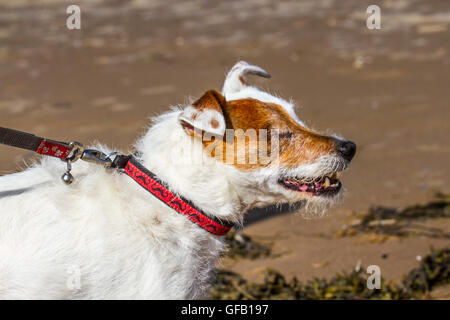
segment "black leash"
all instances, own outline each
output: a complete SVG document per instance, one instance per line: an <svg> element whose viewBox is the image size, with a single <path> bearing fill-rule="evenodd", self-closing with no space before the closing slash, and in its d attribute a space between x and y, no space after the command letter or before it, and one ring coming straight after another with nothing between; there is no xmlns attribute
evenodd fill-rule
<svg viewBox="0 0 450 320"><path fill-rule="evenodd" d="M11 146L29 150L42 154L53 156L63 159L67 158L72 148L68 143L51 140L42 138L32 134L11 129L0 127L0 143Z"/></svg>

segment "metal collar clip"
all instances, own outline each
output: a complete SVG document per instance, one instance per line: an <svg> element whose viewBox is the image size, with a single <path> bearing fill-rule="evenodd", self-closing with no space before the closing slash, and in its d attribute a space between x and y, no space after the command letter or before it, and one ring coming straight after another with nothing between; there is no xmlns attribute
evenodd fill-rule
<svg viewBox="0 0 450 320"><path fill-rule="evenodd" d="M107 154L104 153L98 150L92 149L85 149L81 157L81 160L88 162L94 163L101 164L106 168L110 168L111 167L113 163L113 159L111 159L111 157L119 154L118 152L114 152Z"/></svg>

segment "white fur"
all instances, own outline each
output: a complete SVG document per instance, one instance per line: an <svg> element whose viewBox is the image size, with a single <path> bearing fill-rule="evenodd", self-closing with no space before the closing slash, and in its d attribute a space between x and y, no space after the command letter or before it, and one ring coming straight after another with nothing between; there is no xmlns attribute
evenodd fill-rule
<svg viewBox="0 0 450 320"><path fill-rule="evenodd" d="M261 76L267 78L271 78L270 74L263 69L255 65L251 65L244 61L239 61L234 65L228 73L225 80L223 87L222 92L227 94L239 92L247 86L245 77L247 74L251 74Z"/></svg>
<svg viewBox="0 0 450 320"><path fill-rule="evenodd" d="M124 174L80 160L73 165L74 184L64 185L59 178L65 170L65 163L53 158L43 158L41 162L22 172L0 177L0 298L17 299L137 299L188 299L204 297L217 259L223 248L223 238L208 233L155 198ZM277 178L288 172L282 168L273 167L249 172L244 172L207 157L199 164L189 160L201 152L201 144L194 144L178 122L183 110L174 110L157 118L146 134L136 145L140 159L145 166L170 185L171 189L189 199L206 213L224 220L240 222L245 212L252 207L284 202L294 203L302 199L299 193L285 189L277 183ZM280 103L279 99L249 86L237 92L227 94L227 99L237 99L242 96ZM320 174L330 168L330 159L296 169L301 173ZM95 146L106 153L111 151L101 146ZM80 288L76 287L78 273Z"/></svg>

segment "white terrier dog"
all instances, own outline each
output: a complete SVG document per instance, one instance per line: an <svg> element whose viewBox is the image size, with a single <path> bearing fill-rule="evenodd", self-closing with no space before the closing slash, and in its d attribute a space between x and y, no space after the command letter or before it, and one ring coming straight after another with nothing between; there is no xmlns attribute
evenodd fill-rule
<svg viewBox="0 0 450 320"><path fill-rule="evenodd" d="M60 177L66 165L57 159L45 157L42 161L24 171L0 177L0 298L12 299L189 299L205 297L215 264L224 246L224 238L199 225L155 197L122 172L106 169L96 164L79 161L72 166L75 180L71 185L62 184ZM263 69L239 61L228 74L221 93L211 90L192 104L169 112L157 117L145 136L135 145L137 161L156 175L172 193L182 198L224 228L230 223L239 224L247 210L256 207L303 201L321 206L334 201L342 187L336 175L348 166L355 152L355 144L337 137L326 136L310 130L296 117L292 103L246 84L244 75L249 74L270 77ZM269 161L248 161L249 155L262 154L263 148L271 148ZM255 143L247 133L252 128L260 142L265 129L271 138L265 144ZM230 148L237 153L244 151L244 161L234 154L231 158L225 157ZM192 159L198 154L202 155L200 164ZM110 152L106 148L100 147L103 152Z"/></svg>

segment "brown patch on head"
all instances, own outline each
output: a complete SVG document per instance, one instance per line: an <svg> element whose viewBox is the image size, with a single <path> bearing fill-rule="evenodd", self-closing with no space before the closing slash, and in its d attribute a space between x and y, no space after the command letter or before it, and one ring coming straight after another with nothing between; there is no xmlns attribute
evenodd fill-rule
<svg viewBox="0 0 450 320"><path fill-rule="evenodd" d="M214 128L218 128L219 127L219 123L216 119L212 119L210 123L212 124L210 125Z"/></svg>
<svg viewBox="0 0 450 320"><path fill-rule="evenodd" d="M191 105L200 112L201 112L206 109L209 109L217 111L222 114L222 108L226 103L225 99L220 93L215 90L209 90L200 98Z"/></svg>
<svg viewBox="0 0 450 320"><path fill-rule="evenodd" d="M270 133L272 129L279 129L279 164L284 167L288 168L292 168L315 161L322 156L332 154L335 149L335 138L326 136L304 127L289 115L282 106L272 103L266 103L258 100L250 99L245 99L230 101L223 105L223 113L225 118L227 129L235 129L234 138L228 140L233 142L233 146L227 145L226 138L222 141L218 140L206 141L204 143L206 147L213 143L222 143L222 148L212 148L211 155L226 163L226 148L234 148L234 154L235 158L231 165L245 170L249 170L270 165L267 163L249 163L246 158L245 164L239 164L237 160L238 148L246 148L244 152L247 157L252 153L258 154L259 150L260 133L259 129L266 129L268 134L267 139L267 149L271 151L271 140ZM257 136L256 142L243 136L243 133L252 128ZM245 144L239 143L235 143L240 139L245 139ZM221 155L217 155L218 149Z"/></svg>

